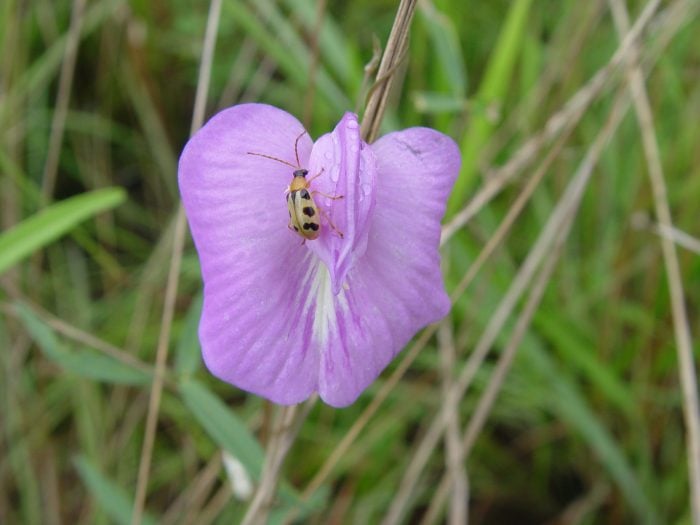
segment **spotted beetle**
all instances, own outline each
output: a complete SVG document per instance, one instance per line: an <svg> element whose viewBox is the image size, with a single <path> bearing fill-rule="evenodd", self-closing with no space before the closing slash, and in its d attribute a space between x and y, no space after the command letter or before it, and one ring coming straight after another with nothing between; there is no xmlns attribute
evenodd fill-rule
<svg viewBox="0 0 700 525"><path fill-rule="evenodd" d="M333 200L342 199L343 195L337 196L328 195L316 190L310 191L310 183L324 172L323 168L315 175L307 180L308 170L301 167L298 155L298 143L300 139L307 131L303 131L295 140L295 154L297 163L296 167L290 163L275 157L259 153L247 152L248 154L271 159L294 168L292 181L285 191L287 198L287 204L290 220L287 228L294 231L306 240L313 240L318 238L320 234L320 226L319 213L323 214L330 227L343 239L343 236L323 210L316 205L312 195L318 194Z"/></svg>

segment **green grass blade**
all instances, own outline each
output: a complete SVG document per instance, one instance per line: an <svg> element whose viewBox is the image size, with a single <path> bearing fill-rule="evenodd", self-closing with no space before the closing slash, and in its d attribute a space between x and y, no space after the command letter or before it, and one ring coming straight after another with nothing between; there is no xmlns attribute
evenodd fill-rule
<svg viewBox="0 0 700 525"><path fill-rule="evenodd" d="M198 327L201 314L202 304L203 299L201 294L195 298L191 305L184 321L184 325L175 351L175 368L178 373L186 376L190 376L196 372L200 365L201 361L200 346L198 336Z"/></svg>
<svg viewBox="0 0 700 525"><path fill-rule="evenodd" d="M67 350L58 339L52 329L34 314L26 305L16 304L15 308L28 333L46 356L49 359L67 371L72 372L81 376L99 381L117 384L139 385L148 384L151 379L150 375L140 370L135 369L126 364L107 355L85 350Z"/></svg>
<svg viewBox="0 0 700 525"><path fill-rule="evenodd" d="M638 407L632 394L623 384L614 373L609 364L602 362L594 352L594 343L579 335L574 327L568 326L569 321L551 310L546 310L535 317L535 324L538 329L557 350L571 367L580 370L592 387L608 401L624 411L627 417L636 417Z"/></svg>
<svg viewBox="0 0 700 525"><path fill-rule="evenodd" d="M476 107L488 108L494 105L500 107L511 84L516 58L520 52L532 0L517 0L512 3L495 48L474 101ZM463 204L478 167L480 153L488 141L496 126L496 122L489 116L489 110L473 114L469 128L461 143L462 166L448 205L448 213L452 214Z"/></svg>
<svg viewBox="0 0 700 525"><path fill-rule="evenodd" d="M546 382L551 386L547 399L556 415L570 428L581 436L594 453L597 459L616 483L630 506L637 515L638 523L654 524L659 523L657 510L649 493L645 492L640 483L621 446L610 433L586 401L574 382L563 370L558 368L547 354L533 345L528 348L527 356Z"/></svg>
<svg viewBox="0 0 700 525"><path fill-rule="evenodd" d="M185 404L207 433L218 445L232 454L243 464L254 479L259 479L264 459L264 453L262 448L243 422L215 395L206 386L195 380L185 380L180 385L180 393Z"/></svg>
<svg viewBox="0 0 700 525"><path fill-rule="evenodd" d="M4 122L11 109L17 107L18 101L21 97L31 96L43 89L49 84L59 70L64 57L65 50L68 40L67 34L63 34L38 58L28 68L11 88L0 105L0 122ZM105 0L97 2L89 2L85 14L81 28L80 37L84 38L100 28L105 21L111 19L117 9L125 4L124 0Z"/></svg>
<svg viewBox="0 0 700 525"><path fill-rule="evenodd" d="M81 479L90 493L95 499L100 507L109 517L112 522L122 525L129 525L131 522L131 518L133 503L125 491L119 487L111 480L104 476L97 467L90 462L85 456L79 456L74 459L74 464ZM143 515L141 524L146 525L155 525L156 521L150 515Z"/></svg>
<svg viewBox="0 0 700 525"><path fill-rule="evenodd" d="M453 22L443 13L431 7L421 6L419 12L426 27L434 48L433 54L436 59L436 77L444 77L439 79L441 86L447 88L449 93L455 98L462 99L466 96L467 86L467 74L464 67L465 62L460 46L459 37ZM436 87L434 82L431 87Z"/></svg>
<svg viewBox="0 0 700 525"><path fill-rule="evenodd" d="M6 231L0 234L0 274L31 254L54 241L68 232L78 224L92 216L115 207L125 201L127 195L121 188L108 188L93 191L76 196L51 205Z"/></svg>

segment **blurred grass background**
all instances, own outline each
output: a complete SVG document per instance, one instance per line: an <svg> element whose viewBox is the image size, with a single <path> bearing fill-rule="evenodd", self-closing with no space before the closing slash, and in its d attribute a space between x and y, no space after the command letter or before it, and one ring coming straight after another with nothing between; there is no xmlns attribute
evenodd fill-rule
<svg viewBox="0 0 700 525"><path fill-rule="evenodd" d="M131 523L177 206L176 159L188 137L208 9L208 2L124 0L5 0L0 7L0 367L0 523ZM598 158L557 264L498 395L465 461L471 523L691 523L687 455L671 307L639 124L630 108ZM340 410L314 404L289 455L271 521L280 522L294 510L299 521L314 523L379 523L392 508L401 524L445 519L445 508L433 508L437 487L450 469L448 446L441 440L431 449L420 475L407 474L454 377L444 369L462 370L585 155L629 86L624 68L616 68L579 115L553 140L541 140L530 157L443 249L448 291L454 291L539 168L543 176L513 227L455 305L450 318L427 344L366 425L357 421L397 367L395 363L352 407ZM425 124L451 135L461 146L465 163L447 217L456 217L519 153L612 57L621 41L607 1L541 0L448 1L420 1L412 26L410 46L384 125L385 130ZM243 101L267 102L304 118L314 138L330 129L345 110L363 107L365 66L373 57L373 37L385 44L397 8L395 1L328 2L319 27L313 0L235 0L222 2L206 113ZM145 523L238 523L248 504L231 491L230 456L237 457L253 478L259 476L274 408L210 377L200 362L196 332L201 284L195 251L188 241L183 258L146 501ZM700 221L700 38L697 0L661 2L638 42L675 227L692 237L677 248L692 336L700 339ZM462 426L468 425L515 327L518 309L511 313L452 416ZM308 485L351 430L361 430L313 492ZM647 4L637 0L625 2L633 22ZM413 486L404 504L400 488Z"/></svg>

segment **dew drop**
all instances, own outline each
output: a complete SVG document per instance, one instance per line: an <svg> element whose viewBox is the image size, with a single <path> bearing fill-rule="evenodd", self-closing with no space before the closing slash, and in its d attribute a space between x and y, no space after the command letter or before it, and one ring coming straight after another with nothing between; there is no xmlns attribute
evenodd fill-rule
<svg viewBox="0 0 700 525"><path fill-rule="evenodd" d="M366 183L361 185L361 191L363 196L367 196L371 191L372 188L370 184Z"/></svg>
<svg viewBox="0 0 700 525"><path fill-rule="evenodd" d="M333 168L330 173L330 177L331 181L336 182L338 181L339 177L339 171L337 168Z"/></svg>
<svg viewBox="0 0 700 525"><path fill-rule="evenodd" d="M346 122L346 127L349 129L353 130L358 128L358 124L356 120L348 120L347 124Z"/></svg>
<svg viewBox="0 0 700 525"><path fill-rule="evenodd" d="M324 155L326 159L331 160L333 159L333 153L330 151L326 151Z"/></svg>

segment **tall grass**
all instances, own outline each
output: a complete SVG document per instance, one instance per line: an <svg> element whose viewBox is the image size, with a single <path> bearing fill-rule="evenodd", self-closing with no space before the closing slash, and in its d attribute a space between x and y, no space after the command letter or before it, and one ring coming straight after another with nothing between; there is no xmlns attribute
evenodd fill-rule
<svg viewBox="0 0 700 525"><path fill-rule="evenodd" d="M231 490L270 477L271 453L282 450L270 503L269 522L352 523L458 523L468 516L471 523L690 523L700 518L691 504L691 471L698 468L693 353L698 351L700 299L699 221L700 49L697 1L537 0L479 2L421 1L413 18L407 53L395 73L380 131L427 124L453 136L462 149L464 165L450 203L443 238L444 271L454 305L448 320L419 334L355 405L341 411L313 402L285 445L275 431L287 413L210 377L200 361L196 330L201 302L198 260L183 228L176 181L177 155L193 128L222 107L244 101L268 102L304 118L313 137L329 130L346 110L366 107L366 66L373 58L373 38L386 45L398 2L224 1L214 21L208 3L129 0L5 1L0 7L0 393L0 523L239 523L255 495Z"/></svg>

